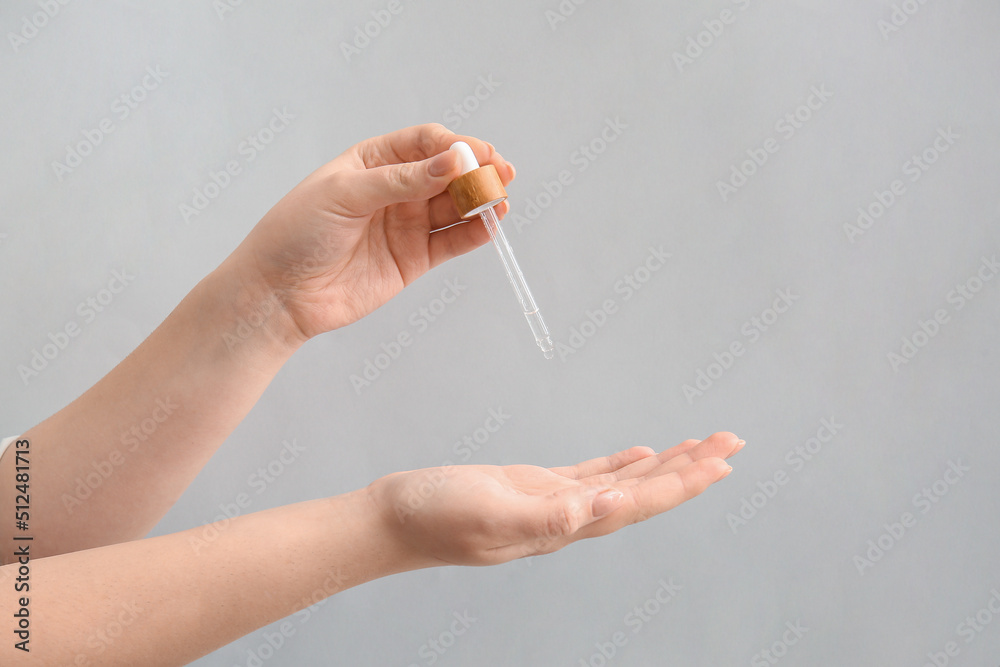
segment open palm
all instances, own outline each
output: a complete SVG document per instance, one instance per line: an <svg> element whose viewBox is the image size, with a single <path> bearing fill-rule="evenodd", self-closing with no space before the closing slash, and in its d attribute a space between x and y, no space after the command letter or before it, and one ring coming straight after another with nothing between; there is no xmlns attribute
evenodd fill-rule
<svg viewBox="0 0 1000 667"><path fill-rule="evenodd" d="M549 553L580 539L605 535L668 510L696 496L732 470L724 459L738 452L745 444L731 433L716 433L703 441L691 440L658 454L648 447L635 447L607 457L590 460L574 466L548 469L529 465L495 466L454 466L397 473L377 480L369 488L389 531L393 531L406 546L428 559L428 564L492 565L527 556Z"/></svg>

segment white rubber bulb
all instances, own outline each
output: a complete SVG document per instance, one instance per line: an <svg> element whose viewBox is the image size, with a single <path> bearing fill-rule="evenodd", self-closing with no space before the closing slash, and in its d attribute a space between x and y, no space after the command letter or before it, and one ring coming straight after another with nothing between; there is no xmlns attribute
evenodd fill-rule
<svg viewBox="0 0 1000 667"><path fill-rule="evenodd" d="M461 157L462 161L462 175L479 168L480 166L471 147L465 141L459 141L454 143L450 146L450 150L457 151Z"/></svg>

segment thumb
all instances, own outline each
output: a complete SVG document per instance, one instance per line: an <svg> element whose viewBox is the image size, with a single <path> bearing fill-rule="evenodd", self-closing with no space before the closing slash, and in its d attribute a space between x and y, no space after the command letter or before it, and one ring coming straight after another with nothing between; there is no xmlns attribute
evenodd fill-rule
<svg viewBox="0 0 1000 667"><path fill-rule="evenodd" d="M343 190L336 193L346 208L358 215L365 215L394 204L427 200L445 191L450 183L459 176L460 160L455 151L446 150L435 156L421 161L387 165L355 171L338 172L338 177L345 179Z"/></svg>
<svg viewBox="0 0 1000 667"><path fill-rule="evenodd" d="M554 494L547 499L546 506L540 517L544 517L544 526L536 526L536 531L541 532L548 538L570 537L583 527L609 514L624 504L624 496L621 491L608 487L582 487L568 492L564 491Z"/></svg>
<svg viewBox="0 0 1000 667"><path fill-rule="evenodd" d="M580 538L578 531L613 511L624 504L624 497L621 491L607 487L579 487L560 491L545 497L531 496L520 496L509 504L513 512L515 529L510 537L514 537L512 543L496 549L494 553L502 561L551 553Z"/></svg>
<svg viewBox="0 0 1000 667"><path fill-rule="evenodd" d="M616 489L610 488L601 491L597 494L592 503L592 513L595 520L609 514L620 507L624 504L624 494Z"/></svg>

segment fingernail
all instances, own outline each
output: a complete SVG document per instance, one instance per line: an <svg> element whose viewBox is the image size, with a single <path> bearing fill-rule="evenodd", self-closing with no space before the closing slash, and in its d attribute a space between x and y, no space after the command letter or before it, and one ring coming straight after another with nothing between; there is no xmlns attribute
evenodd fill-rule
<svg viewBox="0 0 1000 667"><path fill-rule="evenodd" d="M453 169L455 162L455 151L447 150L433 158L428 168L428 173L433 177L440 177L446 175Z"/></svg>
<svg viewBox="0 0 1000 667"><path fill-rule="evenodd" d="M732 471L733 470L732 466L727 466L727 468L720 476L716 481L719 481L723 479L729 475Z"/></svg>
<svg viewBox="0 0 1000 667"><path fill-rule="evenodd" d="M506 163L511 172L511 178L512 180L517 177L516 176L516 170L514 166L510 161L506 162Z"/></svg>
<svg viewBox="0 0 1000 667"><path fill-rule="evenodd" d="M737 442L737 447L742 447L746 445L746 441L741 439Z"/></svg>
<svg viewBox="0 0 1000 667"><path fill-rule="evenodd" d="M598 494L595 498L592 505L592 512L595 517L601 517L610 513L622 505L624 498L623 492L613 489L608 489Z"/></svg>

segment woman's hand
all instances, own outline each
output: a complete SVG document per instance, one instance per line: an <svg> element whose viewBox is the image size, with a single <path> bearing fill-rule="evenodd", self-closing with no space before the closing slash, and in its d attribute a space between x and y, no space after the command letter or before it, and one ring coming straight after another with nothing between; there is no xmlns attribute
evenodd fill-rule
<svg viewBox="0 0 1000 667"><path fill-rule="evenodd" d="M240 275L279 303L289 315L289 324L302 341L355 321L378 308L423 273L449 259L475 249L490 239L482 224L464 224L444 229L460 221L446 188L460 173L460 162L455 152L446 150L456 141L466 141L473 149L481 165L494 164L505 185L514 178L514 169L489 144L472 137L456 135L440 125L432 124L404 129L359 143L306 178L267 213L231 258L238 263ZM508 210L505 202L497 207L500 216Z"/></svg>
<svg viewBox="0 0 1000 667"><path fill-rule="evenodd" d="M396 473L377 480L367 488L388 532L396 537L423 567L448 564L463 565L493 565L523 557L553 552L577 540L604 535L669 510L696 496L732 471L724 459L738 452L745 443L730 433L716 433L704 441L690 440L659 454L647 447L635 447L608 457L587 461L571 467L547 469L528 465L498 466L455 466Z"/></svg>

